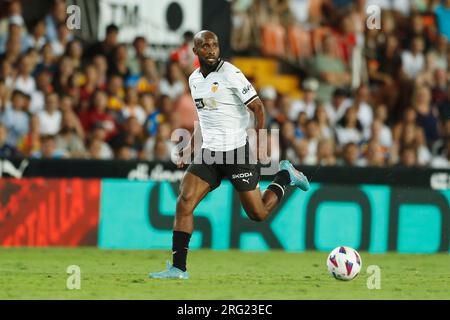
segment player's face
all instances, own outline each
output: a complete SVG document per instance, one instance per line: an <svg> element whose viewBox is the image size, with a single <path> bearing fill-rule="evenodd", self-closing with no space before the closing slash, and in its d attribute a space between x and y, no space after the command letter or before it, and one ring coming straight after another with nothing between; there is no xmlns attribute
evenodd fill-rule
<svg viewBox="0 0 450 320"><path fill-rule="evenodd" d="M201 41L196 44L194 52L196 53L199 59L200 63L211 67L215 65L219 59L220 51L219 45L217 37L210 35L212 36L207 36Z"/></svg>

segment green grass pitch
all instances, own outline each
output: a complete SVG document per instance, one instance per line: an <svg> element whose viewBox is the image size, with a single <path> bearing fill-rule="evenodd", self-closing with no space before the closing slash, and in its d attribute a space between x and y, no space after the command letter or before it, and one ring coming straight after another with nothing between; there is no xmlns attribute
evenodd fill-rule
<svg viewBox="0 0 450 320"><path fill-rule="evenodd" d="M150 250L135 251L101 250L93 248L0 248L0 299L182 299L368 299L450 299L450 254L418 255L396 254L369 254L362 251L363 269L357 278L349 282L338 281L329 276L326 267L327 252L290 253L281 251L259 252L192 250L189 255L188 265L190 276L190 280L158 280L146 278L149 271L160 271L165 268L165 261L170 258L170 252ZM66 283L69 276L66 272L68 265L78 265L81 270L81 288L77 290L67 290ZM369 276L366 272L367 265L378 265L381 270L381 289L367 289L367 281Z"/></svg>

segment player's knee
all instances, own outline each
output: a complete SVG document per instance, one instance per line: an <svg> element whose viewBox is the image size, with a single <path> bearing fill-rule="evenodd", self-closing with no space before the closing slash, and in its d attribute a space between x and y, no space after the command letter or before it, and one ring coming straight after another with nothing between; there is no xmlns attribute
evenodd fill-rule
<svg viewBox="0 0 450 320"><path fill-rule="evenodd" d="M189 194L182 193L177 199L176 207L177 209L177 213L184 215L187 215L192 214L193 208L194 210L194 205L191 199L193 198L189 196Z"/></svg>

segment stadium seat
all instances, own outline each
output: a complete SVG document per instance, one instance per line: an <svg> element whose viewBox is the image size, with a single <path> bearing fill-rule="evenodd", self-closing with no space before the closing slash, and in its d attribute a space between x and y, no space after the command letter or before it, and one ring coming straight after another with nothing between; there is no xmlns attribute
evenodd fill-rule
<svg viewBox="0 0 450 320"><path fill-rule="evenodd" d="M312 54L311 40L311 36L310 32L306 30L303 27L295 25L290 25L287 30L288 34L288 50L289 56L296 60L298 59L310 57Z"/></svg>
<svg viewBox="0 0 450 320"><path fill-rule="evenodd" d="M265 56L278 57L286 57L286 52L285 40L286 34L285 29L279 24L271 22L267 24L262 27L262 52Z"/></svg>

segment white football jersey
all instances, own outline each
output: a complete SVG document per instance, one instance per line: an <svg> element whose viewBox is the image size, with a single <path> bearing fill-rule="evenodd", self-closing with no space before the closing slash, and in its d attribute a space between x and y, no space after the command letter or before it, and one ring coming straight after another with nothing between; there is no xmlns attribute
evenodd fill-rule
<svg viewBox="0 0 450 320"><path fill-rule="evenodd" d="M246 130L250 119L249 112L247 105L258 97L256 91L240 70L230 63L220 60L215 70L209 73L205 78L198 67L189 77L189 85L192 97L196 105L203 141L202 148L206 148L214 151L229 151L246 145L247 135Z"/></svg>

